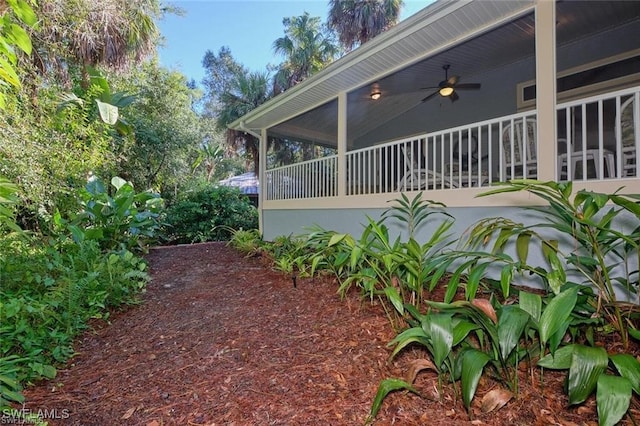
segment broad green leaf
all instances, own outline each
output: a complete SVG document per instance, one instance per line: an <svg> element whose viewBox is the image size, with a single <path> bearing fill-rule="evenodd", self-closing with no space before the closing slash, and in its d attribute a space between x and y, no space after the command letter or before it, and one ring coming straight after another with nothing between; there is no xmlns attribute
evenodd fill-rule
<svg viewBox="0 0 640 426"><path fill-rule="evenodd" d="M117 189L115 190L120 190L123 186L127 184L127 181L118 176L114 176L111 180L111 185L112 185Z"/></svg>
<svg viewBox="0 0 640 426"><path fill-rule="evenodd" d="M539 322L542 310L542 299L540 295L524 291L519 291L519 304L520 308L529 314L537 324Z"/></svg>
<svg viewBox="0 0 640 426"><path fill-rule="evenodd" d="M612 195L609 197L611 201L629 211L635 215L640 217L640 204L632 201L624 197L616 195Z"/></svg>
<svg viewBox="0 0 640 426"><path fill-rule="evenodd" d="M397 345L391 354L389 358L392 359L405 347L411 343L419 343L425 346L425 347L429 347L429 341L428 336L424 330L420 327L414 327L404 331L397 336L390 342L386 345L389 346Z"/></svg>
<svg viewBox="0 0 640 426"><path fill-rule="evenodd" d="M327 246L330 247L331 247L337 244L343 240L346 236L346 234L333 234L330 239Z"/></svg>
<svg viewBox="0 0 640 426"><path fill-rule="evenodd" d="M8 389L1 386L0 387L1 393L0 392L1 397L0 400L14 401L18 403L23 403L25 399L23 395L19 392L13 391Z"/></svg>
<svg viewBox="0 0 640 426"><path fill-rule="evenodd" d="M551 353L555 353L555 352L562 342L572 321L572 318L567 318L564 323L562 323L556 332L551 335L548 342L548 348Z"/></svg>
<svg viewBox="0 0 640 426"><path fill-rule="evenodd" d="M544 346L552 335L557 332L571 314L577 301L578 287L572 287L565 290L552 298L545 308L540 318L539 328L540 340Z"/></svg>
<svg viewBox="0 0 640 426"><path fill-rule="evenodd" d="M551 267L551 271L547 275L547 279L550 287L553 293L557 295L560 291L561 287L566 283L566 275L562 263L559 258L556 252L550 251L547 257Z"/></svg>
<svg viewBox="0 0 640 426"><path fill-rule="evenodd" d="M12 8L18 18L28 25L31 26L35 25L37 21L37 17L27 2L23 0L8 0L7 2Z"/></svg>
<svg viewBox="0 0 640 426"><path fill-rule="evenodd" d="M469 349L462 354L461 378L461 382L463 401L468 411L472 400L475 394L479 380L482 374L484 367L491 358L485 353L475 349Z"/></svg>
<svg viewBox="0 0 640 426"><path fill-rule="evenodd" d="M469 321L461 320L454 324L453 335L453 339L452 346L456 346L466 338L471 331L481 328L479 325Z"/></svg>
<svg viewBox="0 0 640 426"><path fill-rule="evenodd" d="M516 242L516 249L519 261L523 263L527 262L529 246L529 243L531 239L531 232L523 232L518 235Z"/></svg>
<svg viewBox="0 0 640 426"><path fill-rule="evenodd" d="M491 262L485 262L478 265L473 266L469 274L467 283L465 291L465 296L468 301L475 298L480 281L484 275L484 273L488 266L491 265Z"/></svg>
<svg viewBox="0 0 640 426"><path fill-rule="evenodd" d="M410 384L405 381L400 379L386 379L382 381L379 386L370 411L368 422L372 421L380 410L382 402L387 395L391 392L401 390L407 390L416 394L419 395L419 392Z"/></svg>
<svg viewBox="0 0 640 426"><path fill-rule="evenodd" d="M5 81L16 88L20 88L21 86L20 80L12 64L0 55L0 77Z"/></svg>
<svg viewBox="0 0 640 426"><path fill-rule="evenodd" d="M632 392L631 382L624 377L601 374L597 381L597 388L596 397L599 426L614 426L621 420L629 408Z"/></svg>
<svg viewBox="0 0 640 426"><path fill-rule="evenodd" d="M100 116L103 122L111 125L115 125L118 120L119 115L119 111L117 107L108 103L95 99L96 103L97 103Z"/></svg>
<svg viewBox="0 0 640 426"><path fill-rule="evenodd" d="M363 252L362 248L358 245L356 245L351 252L350 259L350 268L354 270L362 258Z"/></svg>
<svg viewBox="0 0 640 426"><path fill-rule="evenodd" d="M68 225L68 229L71 231L74 242L78 243L78 244L84 241L85 237L85 231L81 228L75 225Z"/></svg>
<svg viewBox="0 0 640 426"><path fill-rule="evenodd" d="M427 330L425 330L429 336L432 345L433 353L434 363L439 370L440 370L445 359L449 354L451 350L453 342L453 327L451 315L443 314L433 314L429 316L427 324Z"/></svg>
<svg viewBox="0 0 640 426"><path fill-rule="evenodd" d="M629 335L635 339L638 340L640 340L640 330L639 330L629 327L628 330Z"/></svg>
<svg viewBox="0 0 640 426"><path fill-rule="evenodd" d="M23 28L16 24L9 24L11 25L7 28L9 32L8 37L15 45L28 55L30 55L32 50L32 46L31 41L28 34Z"/></svg>
<svg viewBox="0 0 640 426"><path fill-rule="evenodd" d="M560 348L552 354L549 354L540 359L537 363L537 366L540 367L550 369L570 369L573 355L573 352L575 345L568 345Z"/></svg>
<svg viewBox="0 0 640 426"><path fill-rule="evenodd" d="M636 394L640 395L640 362L633 356L629 354L617 354L609 356L619 374L629 380Z"/></svg>
<svg viewBox="0 0 640 426"><path fill-rule="evenodd" d="M499 345L502 359L506 360L518 343L526 325L530 319L530 315L515 305L508 306L504 306L500 311L500 314L498 322L498 329Z"/></svg>
<svg viewBox="0 0 640 426"><path fill-rule="evenodd" d="M391 302L397 311L402 315L404 314L404 309L402 297L399 294L395 287L388 286L384 288L384 292L387 297Z"/></svg>
<svg viewBox="0 0 640 426"><path fill-rule="evenodd" d="M596 388L598 377L606 370L608 363L608 355L605 349L600 347L589 347L582 345L575 345L573 350L572 361L568 377L568 388L569 404L572 405L582 403L593 393Z"/></svg>
<svg viewBox="0 0 640 426"><path fill-rule="evenodd" d="M501 284L501 288L503 297L507 298L509 295L509 291L511 286L511 282L513 277L513 270L511 265L505 265L501 271L501 278L500 280Z"/></svg>

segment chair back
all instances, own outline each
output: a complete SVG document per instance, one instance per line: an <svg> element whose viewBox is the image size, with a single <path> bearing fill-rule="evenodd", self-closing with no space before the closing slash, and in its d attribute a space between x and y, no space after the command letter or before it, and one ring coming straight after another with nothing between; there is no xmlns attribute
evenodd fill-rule
<svg viewBox="0 0 640 426"><path fill-rule="evenodd" d="M636 97L632 96L624 102L621 106L620 113L620 121L616 120L617 124L619 122L621 126L621 136L622 146L624 147L635 146L634 123L635 98Z"/></svg>
<svg viewBox="0 0 640 426"><path fill-rule="evenodd" d="M620 110L620 116L616 118L616 126L620 126L622 161L622 177L636 176L636 159L635 120L636 110L635 95L632 95L622 103ZM618 134L616 129L616 135Z"/></svg>
<svg viewBox="0 0 640 426"><path fill-rule="evenodd" d="M502 142L504 157L504 163L506 167L506 173L509 173L512 166L517 167L515 171L515 176L523 177L523 168L526 167L527 173L527 178L534 178L537 174L537 148L536 119L523 117L513 121L503 127L502 138ZM526 133L524 127L526 122Z"/></svg>

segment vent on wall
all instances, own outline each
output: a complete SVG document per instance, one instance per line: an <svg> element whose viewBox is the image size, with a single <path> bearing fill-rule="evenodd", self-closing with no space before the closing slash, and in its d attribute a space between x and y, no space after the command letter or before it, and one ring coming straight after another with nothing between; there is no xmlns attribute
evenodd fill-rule
<svg viewBox="0 0 640 426"><path fill-rule="evenodd" d="M566 101L580 97L628 86L640 81L640 48L623 54L587 64L558 73L557 85L558 101ZM535 107L536 91L536 84L534 79L517 85L517 106L519 110Z"/></svg>

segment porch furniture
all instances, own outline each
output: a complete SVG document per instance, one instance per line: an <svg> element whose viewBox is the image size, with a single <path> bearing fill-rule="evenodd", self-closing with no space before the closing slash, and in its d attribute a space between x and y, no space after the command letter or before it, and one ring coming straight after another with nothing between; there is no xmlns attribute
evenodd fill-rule
<svg viewBox="0 0 640 426"><path fill-rule="evenodd" d="M461 141L456 141L453 153L453 161L445 164L444 169L444 175L448 178L464 187L484 185L489 182L489 173L486 167L478 167L478 143L475 136L471 134L471 147L469 151L468 135L464 134ZM471 171L469 174L469 160L471 160Z"/></svg>
<svg viewBox="0 0 640 426"><path fill-rule="evenodd" d="M402 176L397 182L396 187L396 192L409 191L413 191L425 189L456 188L457 186L456 182L452 182L447 176L443 176L439 173L428 169L421 164L416 154L406 147L401 147L400 149L403 155L404 172Z"/></svg>
<svg viewBox="0 0 640 426"><path fill-rule="evenodd" d="M594 166L595 176L596 180L601 178L599 173L600 155L600 149L588 149L584 151L576 151L571 153L571 164L572 180L577 178L577 171L583 168L578 168L578 164L582 163L583 159L587 163L592 162ZM605 177L615 177L615 158L614 153L606 149L604 149L602 153L606 168L604 171ZM567 179L567 158L568 156L566 152L558 155L558 169L561 180ZM582 179L586 179L585 175Z"/></svg>
<svg viewBox="0 0 640 426"><path fill-rule="evenodd" d="M537 158L536 119L523 117L513 120L503 127L502 136L502 144L504 157L503 166L504 164L502 179L507 180L515 179L524 177L529 178L535 179L537 176ZM526 132L524 131L525 125L526 121Z"/></svg>
<svg viewBox="0 0 640 426"><path fill-rule="evenodd" d="M622 105L620 111L620 117L616 119L616 125L621 127L620 131L622 144L621 151L622 158L621 173L621 177L627 177L636 176L636 161L637 161L634 120L635 110L635 96L631 95ZM616 135L619 133L616 130Z"/></svg>

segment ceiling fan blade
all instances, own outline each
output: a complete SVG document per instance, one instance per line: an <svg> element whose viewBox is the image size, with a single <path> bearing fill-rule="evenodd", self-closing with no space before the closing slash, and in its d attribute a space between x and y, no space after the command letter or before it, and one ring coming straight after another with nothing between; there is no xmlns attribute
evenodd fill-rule
<svg viewBox="0 0 640 426"><path fill-rule="evenodd" d="M432 93L426 97L421 100L421 102L425 102L430 99L434 97L434 96L438 94L438 91L436 91Z"/></svg>
<svg viewBox="0 0 640 426"><path fill-rule="evenodd" d="M432 86L430 87L422 87L418 90L430 90L439 89L439 87L437 86Z"/></svg>
<svg viewBox="0 0 640 426"><path fill-rule="evenodd" d="M463 89L472 90L479 89L481 88L481 84L479 83L466 83L462 84L459 84L454 87L457 89Z"/></svg>
<svg viewBox="0 0 640 426"><path fill-rule="evenodd" d="M450 85L456 85L460 78L459 76L452 76L445 81Z"/></svg>
<svg viewBox="0 0 640 426"><path fill-rule="evenodd" d="M454 102L458 100L459 98L458 93L454 91L449 97L451 100L451 102Z"/></svg>

